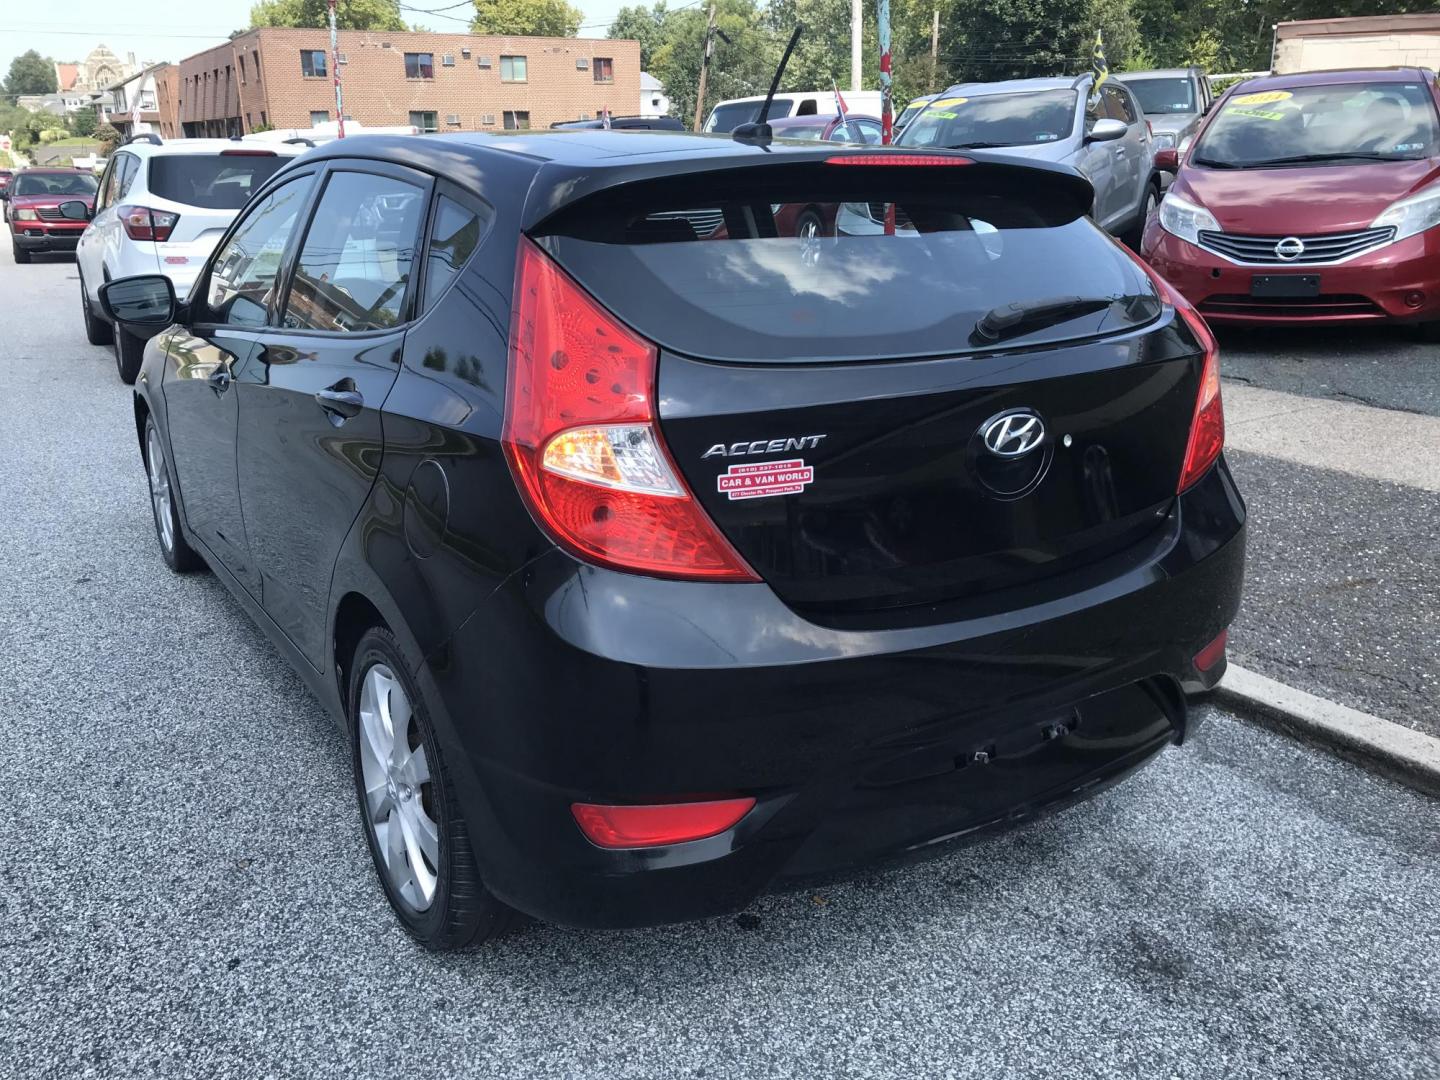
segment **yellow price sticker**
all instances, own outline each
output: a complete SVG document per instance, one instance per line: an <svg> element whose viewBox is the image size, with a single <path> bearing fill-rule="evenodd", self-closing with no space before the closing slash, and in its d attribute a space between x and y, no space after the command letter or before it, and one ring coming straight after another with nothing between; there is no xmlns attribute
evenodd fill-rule
<svg viewBox="0 0 1440 1080"><path fill-rule="evenodd" d="M1230 106L1248 106L1268 104L1272 104L1292 98L1293 94L1288 91L1268 91L1241 95L1231 99L1229 103Z"/></svg>
<svg viewBox="0 0 1440 1080"><path fill-rule="evenodd" d="M962 97L953 97L933 101L930 105L930 110L951 108L966 103L969 99Z"/></svg>
<svg viewBox="0 0 1440 1080"><path fill-rule="evenodd" d="M1284 120L1288 114L1284 112L1270 111L1258 109L1239 108L1227 111L1233 115L1272 121Z"/></svg>

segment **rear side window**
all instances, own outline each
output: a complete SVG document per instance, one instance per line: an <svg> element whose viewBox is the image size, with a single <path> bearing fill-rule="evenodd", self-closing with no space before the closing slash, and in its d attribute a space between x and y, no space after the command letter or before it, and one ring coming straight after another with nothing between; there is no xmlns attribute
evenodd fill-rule
<svg viewBox="0 0 1440 1080"><path fill-rule="evenodd" d="M318 204L300 252L282 322L287 328L347 332L358 332L389 328L400 323L417 246L425 194L422 188L391 177L351 172L333 173Z"/></svg>
<svg viewBox="0 0 1440 1080"><path fill-rule="evenodd" d="M1160 308L1149 279L1084 217L1087 199L1071 178L1010 166L875 168L808 163L719 172L700 177L624 185L574 205L535 231L545 248L598 299L643 335L673 350L696 357L783 363L950 355L1017 342L1057 341L1121 331L1157 318ZM979 331L988 314L992 325L1011 304L1054 308L1058 299L1068 313L1026 319L1023 333L1006 332L1002 343ZM812 225L817 212L823 223L819 236L802 236L802 222Z"/></svg>
<svg viewBox="0 0 1440 1080"><path fill-rule="evenodd" d="M275 154L223 153L216 155L156 155L150 162L149 190L161 198L205 209L236 210L244 206L253 191L257 190L289 159Z"/></svg>
<svg viewBox="0 0 1440 1080"><path fill-rule="evenodd" d="M428 310L463 267L475 250L489 223L490 216L488 212L482 215L442 195L438 200L427 255L424 288L424 309Z"/></svg>

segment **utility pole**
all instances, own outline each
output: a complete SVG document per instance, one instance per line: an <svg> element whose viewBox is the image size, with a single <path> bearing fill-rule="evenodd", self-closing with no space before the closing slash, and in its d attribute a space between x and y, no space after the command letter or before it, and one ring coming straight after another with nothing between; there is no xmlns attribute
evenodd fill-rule
<svg viewBox="0 0 1440 1080"><path fill-rule="evenodd" d="M851 91L858 91L862 90L862 0L852 0L851 25Z"/></svg>
<svg viewBox="0 0 1440 1080"><path fill-rule="evenodd" d="M892 69L891 46L890 0L877 0L877 14L880 60L879 78L882 98L881 112L882 128L882 144L889 145L892 141Z"/></svg>
<svg viewBox="0 0 1440 1080"><path fill-rule="evenodd" d="M709 7L707 24L693 125L693 130L697 133L701 131L704 104L708 80L708 71L710 64L715 33L716 10L713 2ZM330 0L333 6L334 0Z"/></svg>
<svg viewBox="0 0 1440 1080"><path fill-rule="evenodd" d="M929 86L930 93L936 93L936 84L938 69L938 39L940 23L940 14L937 6L933 12L931 51L931 76Z"/></svg>
<svg viewBox="0 0 1440 1080"><path fill-rule="evenodd" d="M336 0L328 0L328 13L330 37L330 47L337 120L337 136L341 139L345 138L343 96L340 66L340 54L338 48L338 40L336 6Z"/></svg>

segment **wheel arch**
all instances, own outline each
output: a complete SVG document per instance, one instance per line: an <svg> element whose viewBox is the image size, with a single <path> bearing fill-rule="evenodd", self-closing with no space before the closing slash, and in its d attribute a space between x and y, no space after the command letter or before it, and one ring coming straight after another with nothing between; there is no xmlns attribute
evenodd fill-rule
<svg viewBox="0 0 1440 1080"><path fill-rule="evenodd" d="M394 630L371 599L359 591L351 590L343 595L336 606L332 626L331 644L332 648L332 671L342 708L348 712L350 665L360 640L370 628L384 628L393 634Z"/></svg>

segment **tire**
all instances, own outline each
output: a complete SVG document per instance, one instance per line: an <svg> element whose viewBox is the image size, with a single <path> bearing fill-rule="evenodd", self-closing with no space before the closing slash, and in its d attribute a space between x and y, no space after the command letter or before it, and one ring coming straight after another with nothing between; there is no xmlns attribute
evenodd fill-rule
<svg viewBox="0 0 1440 1080"><path fill-rule="evenodd" d="M1422 341L1428 343L1440 343L1440 322L1434 321L1420 323L1418 326L1419 336Z"/></svg>
<svg viewBox="0 0 1440 1080"><path fill-rule="evenodd" d="M391 907L408 932L424 946L435 951L457 949L497 938L516 927L523 917L490 894L480 880L465 820L430 721L427 707L390 631L378 627L367 630L358 643L349 669L348 706L353 772L362 823L377 874ZM404 723L403 742L393 737L395 722Z"/></svg>
<svg viewBox="0 0 1440 1080"><path fill-rule="evenodd" d="M145 342L116 325L112 334L112 345L115 357L118 375L123 384L132 385L138 376L143 359Z"/></svg>
<svg viewBox="0 0 1440 1080"><path fill-rule="evenodd" d="M816 239L824 235L824 223L819 213L814 210L807 209L797 218L795 229L796 236L804 240Z"/></svg>
<svg viewBox="0 0 1440 1080"><path fill-rule="evenodd" d="M174 496L175 488L164 445L152 416L147 416L145 424L145 439L143 456L151 498L152 514L162 557L171 570L177 573L188 573L205 568L204 560L187 542L180 524Z"/></svg>
<svg viewBox="0 0 1440 1080"><path fill-rule="evenodd" d="M1146 190L1136 222L1123 238L1125 244L1138 253L1140 249L1146 224L1150 216L1158 207L1160 195L1158 182L1152 179L1147 185Z"/></svg>
<svg viewBox="0 0 1440 1080"><path fill-rule="evenodd" d="M24 250L17 245L12 244L12 254L15 263L21 265L29 264L32 260L32 254L28 251Z"/></svg>
<svg viewBox="0 0 1440 1080"><path fill-rule="evenodd" d="M113 330L112 325L94 314L85 284L82 277L80 284L82 315L87 341L91 344L100 346L113 344Z"/></svg>

